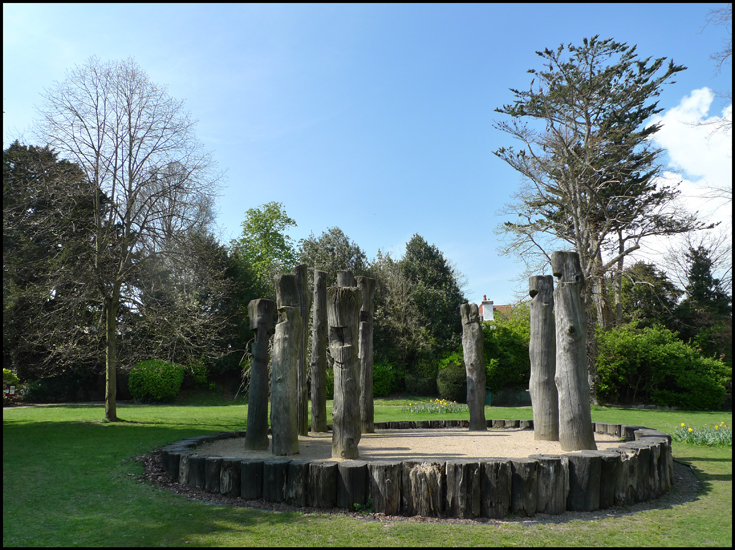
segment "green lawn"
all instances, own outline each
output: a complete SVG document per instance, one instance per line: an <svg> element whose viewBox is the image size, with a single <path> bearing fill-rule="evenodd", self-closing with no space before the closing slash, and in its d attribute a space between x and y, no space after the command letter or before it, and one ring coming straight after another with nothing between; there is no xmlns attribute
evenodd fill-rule
<svg viewBox="0 0 735 550"><path fill-rule="evenodd" d="M587 521L437 523L404 521L378 522L342 515L271 512L215 505L186 499L141 480L142 466L131 459L156 448L193 435L246 428L246 405L203 405L196 398L174 406L119 406L118 415L126 422L102 424L103 407L76 405L5 409L3 413L3 546L330 546L495 546L506 545L547 546L732 546L732 449L699 447L674 442L674 459L691 464L705 488L695 500L671 507ZM593 421L639 424L671 433L681 422L699 427L723 421L731 427L732 413L642 411L593 408ZM401 411L409 401L376 400L376 422L431 418L468 418L467 412L450 415L412 415ZM531 419L531 410L487 407L486 418Z"/></svg>

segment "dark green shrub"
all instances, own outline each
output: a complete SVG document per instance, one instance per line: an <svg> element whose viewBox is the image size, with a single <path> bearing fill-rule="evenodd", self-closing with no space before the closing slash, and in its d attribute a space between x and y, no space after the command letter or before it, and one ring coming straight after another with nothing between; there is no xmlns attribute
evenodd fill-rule
<svg viewBox="0 0 735 550"><path fill-rule="evenodd" d="M180 365L158 360L149 360L136 364L130 372L129 383L129 389L134 399L142 401L157 401L170 400L178 396L184 377L184 368Z"/></svg>
<svg viewBox="0 0 735 550"><path fill-rule="evenodd" d="M530 313L527 305L521 304L515 308L509 317L500 314L496 316L495 320L483 323L484 343L484 354L486 369L486 385L496 391L506 388L524 389L528 388L530 376L529 342L530 338Z"/></svg>
<svg viewBox="0 0 735 550"><path fill-rule="evenodd" d="M182 388L199 388L206 387L209 373L209 370L203 359L199 359L184 367L184 380L182 384Z"/></svg>
<svg viewBox="0 0 735 550"><path fill-rule="evenodd" d="M398 376L399 372L395 365L387 361L383 361L373 365L373 397L385 397L395 390L396 380Z"/></svg>
<svg viewBox="0 0 735 550"><path fill-rule="evenodd" d="M409 372L405 376L405 387L406 391L409 395L424 396L433 396L437 395L436 377L438 370L438 363L431 354L426 354L418 358Z"/></svg>
<svg viewBox="0 0 735 550"><path fill-rule="evenodd" d="M326 388L326 399L330 400L334 398L334 372L332 368L327 367L326 372L326 378L325 382Z"/></svg>
<svg viewBox="0 0 735 550"><path fill-rule="evenodd" d="M467 389L467 382L466 371L461 351L457 351L440 361L437 377L437 385L440 397L445 400L454 401L458 403L466 403Z"/></svg>
<svg viewBox="0 0 735 550"><path fill-rule="evenodd" d="M635 322L606 332L597 331L598 352L597 367L599 379L597 393L600 398L613 403L651 403L662 406L671 406L691 410L710 410L722 408L727 384L731 383L732 369L720 361L702 357L697 350L678 339L676 334L659 325L639 329Z"/></svg>
<svg viewBox="0 0 735 550"><path fill-rule="evenodd" d="M104 377L97 375L85 369L68 371L51 377L34 380L26 384L21 394L24 401L32 403L54 403L95 401L104 399Z"/></svg>

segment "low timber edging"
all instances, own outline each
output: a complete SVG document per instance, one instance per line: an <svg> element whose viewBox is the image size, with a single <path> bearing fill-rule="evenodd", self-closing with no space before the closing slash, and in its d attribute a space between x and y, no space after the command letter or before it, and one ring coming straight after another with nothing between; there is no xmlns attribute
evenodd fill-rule
<svg viewBox="0 0 735 550"><path fill-rule="evenodd" d="M211 492L247 500L260 499L303 507L354 509L354 504L365 504L372 498L374 512L389 515L499 519L511 514L532 517L535 513L560 514L566 511L591 511L650 500L666 493L673 485L673 460L670 435L640 426L593 422L595 432L619 437L627 441L614 449L599 451L579 451L561 454L534 455L524 458L464 458L446 461L376 461L350 460L341 462L280 457L253 459L201 455L195 450L199 445L219 439L245 437L245 431L226 432L192 437L162 448L163 466L169 475L181 483ZM468 421L432 420L430 421L375 422L375 429L468 428ZM533 422L525 420L487 420L488 427L533 429Z"/></svg>

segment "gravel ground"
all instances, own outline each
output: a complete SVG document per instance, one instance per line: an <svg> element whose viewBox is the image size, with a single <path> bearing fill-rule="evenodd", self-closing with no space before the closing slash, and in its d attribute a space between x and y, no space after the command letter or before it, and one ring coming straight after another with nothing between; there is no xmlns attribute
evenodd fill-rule
<svg viewBox="0 0 735 550"><path fill-rule="evenodd" d="M493 457L525 457L532 454L563 454L559 442L534 440L534 430L522 429L489 429L485 432L471 432L464 428L448 428L444 429L378 430L374 433L362 435L359 445L360 460L372 461L381 460L417 460L438 461L456 458ZM199 454L243 458L274 458L270 451L247 451L244 447L245 438L233 438L215 441L197 448ZM299 436L300 454L291 456L296 459L343 461L331 458L331 433L312 433L308 436ZM595 434L595 441L599 451L622 444L618 438L604 434Z"/></svg>

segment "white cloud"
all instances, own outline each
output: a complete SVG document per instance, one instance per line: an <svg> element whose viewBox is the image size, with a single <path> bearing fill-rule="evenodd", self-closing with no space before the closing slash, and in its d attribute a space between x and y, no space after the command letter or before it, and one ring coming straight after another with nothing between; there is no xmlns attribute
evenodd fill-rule
<svg viewBox="0 0 735 550"><path fill-rule="evenodd" d="M720 127L723 120L732 121L732 104L728 105L719 116L708 116L715 95L709 88L701 88L682 98L679 105L653 118L650 124L663 123L660 131L653 136L653 142L658 146L665 149L669 159L668 170L664 171L660 181L671 184L679 183L680 195L677 206L693 213L697 211L700 220L707 223L721 222L719 227L710 231L715 232L727 231L731 240L732 215L732 130L725 131ZM643 244L641 258L659 264L667 248L684 246L684 235L670 238L652 238Z"/></svg>

